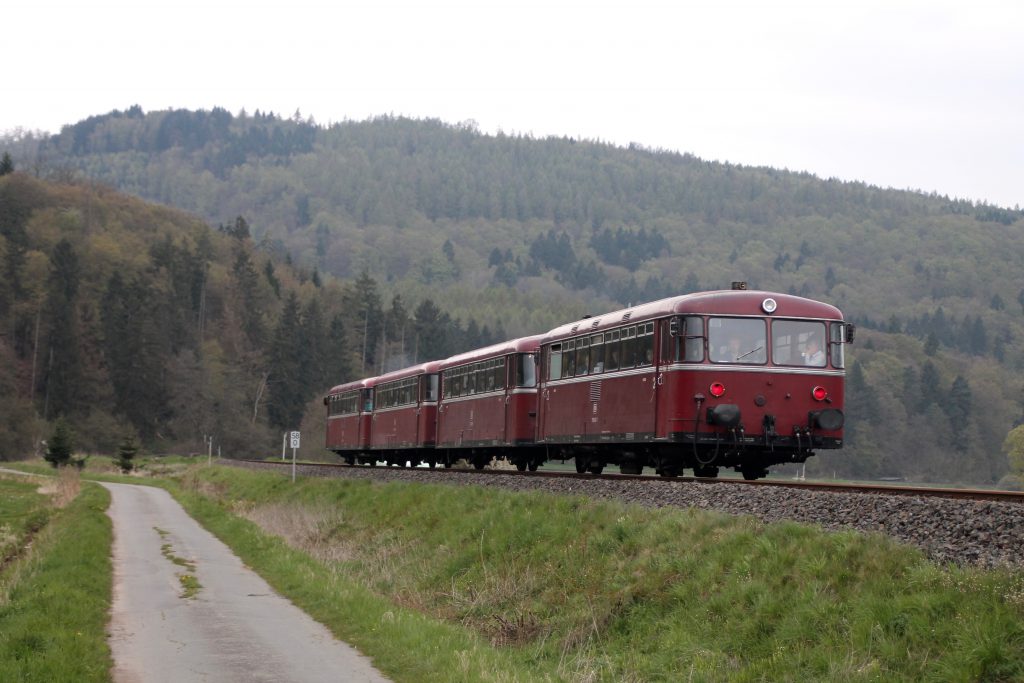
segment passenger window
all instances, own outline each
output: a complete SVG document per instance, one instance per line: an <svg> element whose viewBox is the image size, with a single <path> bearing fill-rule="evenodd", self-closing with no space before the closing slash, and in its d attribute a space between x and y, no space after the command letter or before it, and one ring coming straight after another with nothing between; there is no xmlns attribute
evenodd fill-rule
<svg viewBox="0 0 1024 683"><path fill-rule="evenodd" d="M591 373L598 373L603 372L604 368L604 355L605 351L603 334L599 334L591 337Z"/></svg>
<svg viewBox="0 0 1024 683"><path fill-rule="evenodd" d="M562 367L562 363L561 344L554 344L549 347L548 360L548 380L556 380L561 377Z"/></svg>
<svg viewBox="0 0 1024 683"><path fill-rule="evenodd" d="M622 357L621 368L625 369L634 367L636 364L636 327L630 327L622 331Z"/></svg>
<svg viewBox="0 0 1024 683"><path fill-rule="evenodd" d="M653 364L654 339L653 332L653 323L648 323L637 327L638 334L637 343L637 355L638 365L648 366Z"/></svg>
<svg viewBox="0 0 1024 683"><path fill-rule="evenodd" d="M574 340L570 340L565 343L563 347L565 351L564 355L566 360L565 369L564 377L571 377L575 375L576 362L575 345Z"/></svg>
<svg viewBox="0 0 1024 683"><path fill-rule="evenodd" d="M585 338L576 340L576 375L586 375L589 371L589 357L590 353L589 343L589 339Z"/></svg>
<svg viewBox="0 0 1024 683"><path fill-rule="evenodd" d="M606 358L605 371L613 371L619 369L620 365L621 348L620 339L620 331L616 330L606 334Z"/></svg>

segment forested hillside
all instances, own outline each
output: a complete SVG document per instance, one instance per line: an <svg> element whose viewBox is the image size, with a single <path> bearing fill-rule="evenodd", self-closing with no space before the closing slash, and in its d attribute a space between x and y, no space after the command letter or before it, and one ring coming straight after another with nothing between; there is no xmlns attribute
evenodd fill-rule
<svg viewBox="0 0 1024 683"><path fill-rule="evenodd" d="M505 332L455 320L426 297L409 308L397 294L385 305L376 280L365 274L346 284L256 248L243 217L215 229L177 210L144 202L93 183L55 184L15 172L0 177L0 460L28 454L50 435L55 419L64 417L75 431L78 448L85 452L112 452L127 434L140 438L149 450L205 451L206 435L228 456L271 451L282 430L298 428L308 408L311 421L318 423L324 406L318 401L329 386L381 368L390 356L399 363L453 353L497 340ZM321 440L310 433L310 451Z"/></svg>
<svg viewBox="0 0 1024 683"><path fill-rule="evenodd" d="M443 302L451 319L474 320L471 338L486 326L495 333L535 333L587 312L745 280L758 287L796 293L834 303L861 327L850 372L851 448L818 459L813 466L829 473L995 482L1007 472L1001 441L1022 415L1024 351L1024 223L1022 211L775 170L707 162L689 155L588 141L481 134L471 125L391 118L320 126L299 116L193 111L144 112L135 108L79 121L52 137L23 136L0 141L22 171L45 178L94 178L136 195L193 212L215 225L246 216L258 253L281 264L287 257L311 277L337 276L353 287L363 270L376 279L385 301L396 295L412 309L428 298Z"/></svg>

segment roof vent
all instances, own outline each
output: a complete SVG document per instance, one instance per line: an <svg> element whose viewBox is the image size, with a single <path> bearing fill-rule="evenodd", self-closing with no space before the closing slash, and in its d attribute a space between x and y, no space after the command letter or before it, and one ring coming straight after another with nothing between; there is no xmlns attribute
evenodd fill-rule
<svg viewBox="0 0 1024 683"><path fill-rule="evenodd" d="M572 327L570 331L572 333L576 333L579 327L579 325L577 324Z"/></svg>
<svg viewBox="0 0 1024 683"><path fill-rule="evenodd" d="M632 312L633 311L627 311L627 312L623 314L621 321L621 322L625 322L629 320L631 316Z"/></svg>
<svg viewBox="0 0 1024 683"><path fill-rule="evenodd" d="M591 330L595 329L599 326L600 322L600 319L595 319L591 325Z"/></svg>
<svg viewBox="0 0 1024 683"><path fill-rule="evenodd" d="M747 282L743 281L733 281L731 284L731 290L747 290Z"/></svg>

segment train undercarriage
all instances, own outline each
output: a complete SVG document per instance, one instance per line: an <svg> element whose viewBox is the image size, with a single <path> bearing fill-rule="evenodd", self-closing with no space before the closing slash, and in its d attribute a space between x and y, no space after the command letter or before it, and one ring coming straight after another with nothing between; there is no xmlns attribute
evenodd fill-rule
<svg viewBox="0 0 1024 683"><path fill-rule="evenodd" d="M814 448L837 448L842 443L835 439L808 438L774 441L768 444L713 441L709 443L655 442L628 444L572 443L507 447L404 449L357 452L343 451L338 453L346 463L376 466L379 462L392 466L421 466L450 468L462 461L480 471L496 461L505 461L520 471L535 471L546 462L557 461L574 464L578 473L601 474L607 466L617 466L623 474L642 474L647 467L662 477L677 477L689 469L695 477L715 478L722 469L733 469L749 480L763 478L774 464L801 463L814 454Z"/></svg>

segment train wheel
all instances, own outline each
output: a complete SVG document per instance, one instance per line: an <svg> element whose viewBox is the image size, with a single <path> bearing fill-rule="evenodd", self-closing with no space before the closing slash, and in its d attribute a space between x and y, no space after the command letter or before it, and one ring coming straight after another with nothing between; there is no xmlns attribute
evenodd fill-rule
<svg viewBox="0 0 1024 683"><path fill-rule="evenodd" d="M588 468L589 472L595 475L599 475L602 473L604 466L598 463L596 464L591 464Z"/></svg>
<svg viewBox="0 0 1024 683"><path fill-rule="evenodd" d="M515 461L515 466L518 471L522 472L527 470L527 462L522 460Z"/></svg>
<svg viewBox="0 0 1024 683"><path fill-rule="evenodd" d="M763 468L744 468L740 470L744 480L753 481L765 477L767 474L767 470Z"/></svg>
<svg viewBox="0 0 1024 683"><path fill-rule="evenodd" d="M581 456L576 456L575 461L576 472L579 474L583 474L587 471L588 463L587 459Z"/></svg>
<svg viewBox="0 0 1024 683"><path fill-rule="evenodd" d="M529 471L534 472L538 470L539 464L536 460L533 460L529 461L528 466Z"/></svg>
<svg viewBox="0 0 1024 683"><path fill-rule="evenodd" d="M720 469L716 466L698 466L694 468L694 476L701 478L716 478Z"/></svg>

